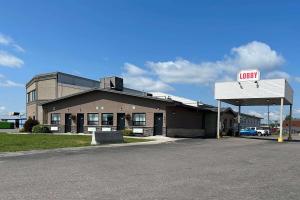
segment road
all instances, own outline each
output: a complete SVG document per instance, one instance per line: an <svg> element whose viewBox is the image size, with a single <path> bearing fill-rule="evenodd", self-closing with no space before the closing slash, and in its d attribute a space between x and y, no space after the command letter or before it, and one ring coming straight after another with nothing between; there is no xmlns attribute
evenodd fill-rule
<svg viewBox="0 0 300 200"><path fill-rule="evenodd" d="M189 139L166 144L105 148L98 148L76 151L51 152L32 155L0 158L0 200L20 199L24 200L45 199L73 199L86 199L90 200L95 199L107 200L128 199L140 200L147 199L169 199L173 200L198 199L213 199L228 200L241 199L246 200L261 199L290 199L300 200L300 143L296 142L279 144L273 141L238 138L226 138L221 140L209 139Z"/></svg>

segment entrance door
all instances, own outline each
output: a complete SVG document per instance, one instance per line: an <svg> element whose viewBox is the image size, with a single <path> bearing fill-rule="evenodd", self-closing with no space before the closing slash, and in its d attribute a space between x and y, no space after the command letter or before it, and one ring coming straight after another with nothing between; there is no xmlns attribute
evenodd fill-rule
<svg viewBox="0 0 300 200"><path fill-rule="evenodd" d="M125 113L117 113L117 130L124 130L125 128Z"/></svg>
<svg viewBox="0 0 300 200"><path fill-rule="evenodd" d="M71 114L65 114L65 133L71 132L72 120Z"/></svg>
<svg viewBox="0 0 300 200"><path fill-rule="evenodd" d="M153 135L162 135L163 131L163 113L154 113L154 128Z"/></svg>
<svg viewBox="0 0 300 200"><path fill-rule="evenodd" d="M78 114L77 115L77 133L83 133L84 131L84 114L80 113Z"/></svg>

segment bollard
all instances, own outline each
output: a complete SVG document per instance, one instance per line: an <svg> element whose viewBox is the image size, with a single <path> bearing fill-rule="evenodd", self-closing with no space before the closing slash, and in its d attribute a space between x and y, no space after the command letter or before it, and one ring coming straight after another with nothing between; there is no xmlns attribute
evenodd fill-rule
<svg viewBox="0 0 300 200"><path fill-rule="evenodd" d="M92 138L91 145L98 145L97 141L96 140L95 131L93 131L92 134Z"/></svg>

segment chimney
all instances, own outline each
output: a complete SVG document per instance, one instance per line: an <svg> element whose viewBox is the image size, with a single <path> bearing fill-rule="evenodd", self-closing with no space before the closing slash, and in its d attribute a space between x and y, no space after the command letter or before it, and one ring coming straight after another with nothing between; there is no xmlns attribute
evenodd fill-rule
<svg viewBox="0 0 300 200"><path fill-rule="evenodd" d="M114 76L112 77L105 77L100 79L100 88L103 89L111 89L121 91L123 91L123 79L119 77Z"/></svg>

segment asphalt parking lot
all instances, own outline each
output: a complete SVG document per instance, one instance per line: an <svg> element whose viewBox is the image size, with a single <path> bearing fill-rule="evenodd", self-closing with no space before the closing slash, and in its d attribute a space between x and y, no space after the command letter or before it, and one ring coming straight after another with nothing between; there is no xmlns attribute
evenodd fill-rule
<svg viewBox="0 0 300 200"><path fill-rule="evenodd" d="M300 142L283 143L279 144L271 140L263 140L240 138L225 138L220 140L210 139L189 139L165 144L104 148L97 148L85 150L45 153L33 155L0 158L0 200L19 199L25 200L42 199L99 199L104 200L109 199L113 200L120 199L176 199L180 200L191 199L215 199L226 200L241 199L245 200L254 199L300 199Z"/></svg>

